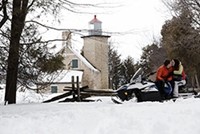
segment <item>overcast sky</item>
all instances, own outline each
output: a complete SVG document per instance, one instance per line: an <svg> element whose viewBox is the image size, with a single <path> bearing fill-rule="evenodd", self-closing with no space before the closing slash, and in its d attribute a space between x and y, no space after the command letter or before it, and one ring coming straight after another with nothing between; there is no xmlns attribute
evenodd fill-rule
<svg viewBox="0 0 200 134"><path fill-rule="evenodd" d="M94 15L96 14L98 19L102 22L102 30L108 32L119 32L122 34L112 34L110 39L112 43L116 48L123 58L130 56L134 58L135 60L139 60L142 53L142 48L147 45L152 43L154 39L159 39L160 33L161 28L165 21L171 18L169 10L166 7L162 2L162 0L113 0L96 0L94 1L115 3L115 5L122 5L114 8L106 8L102 10L92 9L86 10L92 13L90 14L76 14L67 12L60 15L61 24L59 24L59 27L73 29L88 29L88 22L93 19ZM84 2L88 1L89 2L93 0L84 0ZM80 46L80 43L75 43L76 45ZM57 34L56 36L61 36L61 34L59 35Z"/></svg>

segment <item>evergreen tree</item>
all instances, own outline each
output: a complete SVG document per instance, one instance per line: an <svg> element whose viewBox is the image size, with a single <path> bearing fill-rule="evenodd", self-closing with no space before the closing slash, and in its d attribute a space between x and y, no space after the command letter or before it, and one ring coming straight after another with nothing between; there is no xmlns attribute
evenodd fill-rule
<svg viewBox="0 0 200 134"><path fill-rule="evenodd" d="M113 46L110 46L109 49L109 74L110 84L110 88L115 89L117 89L120 85L121 76L120 75L121 60L120 57L121 55L118 54L117 50L115 50Z"/></svg>
<svg viewBox="0 0 200 134"><path fill-rule="evenodd" d="M122 80L122 84L125 84L130 82L130 80L134 74L135 72L135 68L134 59L132 57L128 56L122 63L121 68L121 72L120 72L123 79Z"/></svg>

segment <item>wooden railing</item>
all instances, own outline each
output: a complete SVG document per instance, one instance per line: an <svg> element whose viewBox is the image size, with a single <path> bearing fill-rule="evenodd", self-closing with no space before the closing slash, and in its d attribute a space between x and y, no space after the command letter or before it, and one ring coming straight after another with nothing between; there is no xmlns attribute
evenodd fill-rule
<svg viewBox="0 0 200 134"><path fill-rule="evenodd" d="M45 101L43 102L46 103L55 101L65 98L65 99L59 102L75 102L94 101L96 100L89 99L89 97L94 96L111 96L116 94L117 93L113 90L106 90L98 89L100 90L89 89L89 87L88 86L80 87L79 84L79 77L76 77L76 82L73 75L72 78L72 86L70 87L64 87L64 89L62 90L66 91L66 92L62 94Z"/></svg>

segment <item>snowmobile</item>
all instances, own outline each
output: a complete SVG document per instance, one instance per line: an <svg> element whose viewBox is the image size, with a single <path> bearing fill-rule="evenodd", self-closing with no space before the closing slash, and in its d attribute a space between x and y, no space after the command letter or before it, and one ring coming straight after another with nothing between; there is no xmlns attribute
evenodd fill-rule
<svg viewBox="0 0 200 134"><path fill-rule="evenodd" d="M147 101L161 101L161 97L159 92L154 82L146 80L146 78L150 75L154 74L152 73L148 75L148 76L144 77L142 68L139 68L133 76L130 81L130 83L123 85L116 90L116 96L111 98L113 102L117 103L121 103L124 101L128 101L132 99L133 99L138 102Z"/></svg>
<svg viewBox="0 0 200 134"><path fill-rule="evenodd" d="M111 100L115 103L121 104L122 103L125 101L133 100L137 102L152 101L163 101L163 100L158 89L153 81L147 79L149 76L154 74L156 72L150 73L151 74L145 76L143 71L142 68L139 68L133 76L130 81L130 83L123 85L116 90L116 95L111 97ZM172 86L171 88L170 84L166 83L164 88L165 92L165 93L169 95L172 91Z"/></svg>

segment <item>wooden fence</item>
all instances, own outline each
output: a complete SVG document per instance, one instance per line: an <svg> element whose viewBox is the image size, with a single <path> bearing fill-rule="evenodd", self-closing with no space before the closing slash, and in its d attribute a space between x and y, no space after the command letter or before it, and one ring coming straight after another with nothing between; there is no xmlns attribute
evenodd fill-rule
<svg viewBox="0 0 200 134"><path fill-rule="evenodd" d="M89 89L89 87L88 86L80 87L79 84L79 77L76 77L76 82L74 76L72 76L72 86L70 87L66 87L62 90L66 91L66 92L62 94L45 101L43 102L46 103L56 101L61 99L65 99L61 101L58 102L81 102L96 101L88 98L90 97L93 96L111 96L116 94L117 93L113 90L103 90Z"/></svg>

